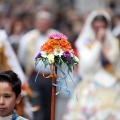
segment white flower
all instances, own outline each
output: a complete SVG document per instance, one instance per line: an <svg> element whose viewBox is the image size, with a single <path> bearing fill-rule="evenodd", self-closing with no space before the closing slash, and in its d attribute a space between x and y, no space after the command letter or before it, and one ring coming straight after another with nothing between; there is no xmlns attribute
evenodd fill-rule
<svg viewBox="0 0 120 120"><path fill-rule="evenodd" d="M69 50L69 52L71 56L71 57L75 57L74 56L73 50Z"/></svg>
<svg viewBox="0 0 120 120"><path fill-rule="evenodd" d="M61 49L55 49L54 51L54 55L57 56L61 57L62 56L64 51Z"/></svg>
<svg viewBox="0 0 120 120"><path fill-rule="evenodd" d="M53 63L54 63L54 54L49 54L47 57L50 64Z"/></svg>
<svg viewBox="0 0 120 120"><path fill-rule="evenodd" d="M40 51L42 57L47 58L48 55L49 54L44 51Z"/></svg>
<svg viewBox="0 0 120 120"><path fill-rule="evenodd" d="M79 62L78 56L77 58L74 54L74 56L75 60L78 64Z"/></svg>

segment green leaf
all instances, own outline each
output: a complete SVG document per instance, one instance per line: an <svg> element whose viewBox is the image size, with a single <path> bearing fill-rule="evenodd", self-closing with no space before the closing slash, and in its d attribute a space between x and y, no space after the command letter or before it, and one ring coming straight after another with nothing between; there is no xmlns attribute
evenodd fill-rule
<svg viewBox="0 0 120 120"><path fill-rule="evenodd" d="M46 59L48 58L44 59L44 66L46 69L46 67L49 63L48 59Z"/></svg>
<svg viewBox="0 0 120 120"><path fill-rule="evenodd" d="M68 68L71 73L73 70L73 66L69 65L68 64Z"/></svg>
<svg viewBox="0 0 120 120"><path fill-rule="evenodd" d="M42 58L37 58L35 61L35 68L39 62L42 61Z"/></svg>
<svg viewBox="0 0 120 120"><path fill-rule="evenodd" d="M62 64L63 63L64 63L62 59L60 57L58 61L59 61L59 65L61 68Z"/></svg>

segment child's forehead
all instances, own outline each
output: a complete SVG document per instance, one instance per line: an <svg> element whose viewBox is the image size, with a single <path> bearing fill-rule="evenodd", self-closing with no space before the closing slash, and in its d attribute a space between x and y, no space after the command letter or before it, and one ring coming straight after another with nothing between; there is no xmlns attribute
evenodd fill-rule
<svg viewBox="0 0 120 120"><path fill-rule="evenodd" d="M0 84L5 84L11 86L13 85L8 81L0 81Z"/></svg>
<svg viewBox="0 0 120 120"><path fill-rule="evenodd" d="M8 82L0 82L0 91L9 92L7 91L12 92L13 92L12 87L12 85Z"/></svg>

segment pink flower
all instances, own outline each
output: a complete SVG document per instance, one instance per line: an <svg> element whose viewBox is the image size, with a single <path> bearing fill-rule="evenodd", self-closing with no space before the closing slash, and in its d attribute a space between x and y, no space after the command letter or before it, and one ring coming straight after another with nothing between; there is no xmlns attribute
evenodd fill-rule
<svg viewBox="0 0 120 120"><path fill-rule="evenodd" d="M59 40L62 39L68 40L67 36L66 36L61 33L52 33L54 34L50 34L48 38L51 39Z"/></svg>

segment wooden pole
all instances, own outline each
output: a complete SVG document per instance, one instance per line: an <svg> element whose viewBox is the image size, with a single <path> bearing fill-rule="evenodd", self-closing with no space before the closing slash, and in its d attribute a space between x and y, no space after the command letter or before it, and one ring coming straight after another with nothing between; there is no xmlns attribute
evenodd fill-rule
<svg viewBox="0 0 120 120"><path fill-rule="evenodd" d="M56 92L56 87L52 85L52 89L51 102L51 120L55 120L55 110L56 98L56 94L55 96ZM52 74L52 83L56 84L56 77L57 71L56 66L53 66L54 68L53 67L54 71ZM52 67L52 66L51 65L51 67Z"/></svg>

